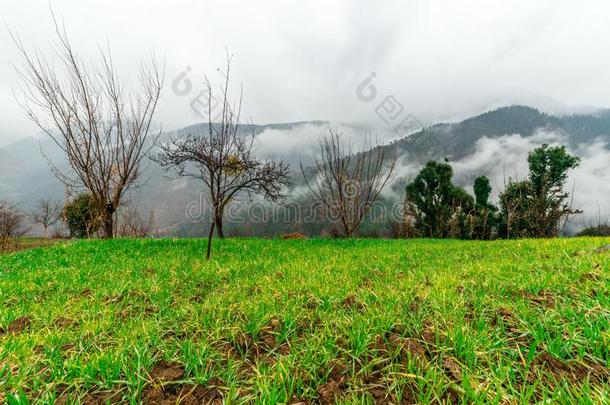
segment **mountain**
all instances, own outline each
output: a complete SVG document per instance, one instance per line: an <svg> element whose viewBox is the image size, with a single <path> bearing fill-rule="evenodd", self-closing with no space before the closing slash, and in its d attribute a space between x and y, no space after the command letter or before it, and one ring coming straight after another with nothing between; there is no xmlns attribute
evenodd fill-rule
<svg viewBox="0 0 610 405"><path fill-rule="evenodd" d="M540 131L555 132L565 136L570 145L590 142L596 138L600 138L610 143L610 112L605 112L594 115L573 115L556 117L541 112L536 109L525 106L511 106L497 109L462 121L458 123L441 123L422 130L398 141L394 145L403 153L408 153L423 160L442 159L446 157L450 160L460 160L472 153L476 142L483 138L497 138L507 135L518 134L524 137L530 137Z"/></svg>
<svg viewBox="0 0 610 405"><path fill-rule="evenodd" d="M590 114L566 115L551 115L526 106L510 106L497 109L454 123L439 123L398 139L391 129L374 130L365 126L316 121L240 126L240 132L253 131L256 136L255 150L262 158L283 159L291 165L295 180L291 198L296 198L303 191L298 169L299 161L310 165L317 153L317 143L321 134L330 126L337 128L355 146L365 137L372 135L388 148L395 148L399 153L398 178L386 194L385 198L398 200L403 197L405 185L428 160L448 159L453 164L457 183L468 188L476 175L485 174L492 179L496 196L507 177L525 176L527 153L542 142L567 144L571 152L582 157L581 167L574 173L575 195L583 197L575 202L586 211L580 226L600 211L606 216L605 210L610 208L610 165L610 110L596 110ZM29 211L40 197L63 198L64 188L51 172L46 157L57 166L65 169L67 165L60 149L48 139L27 138L0 148L0 199L8 199ZM195 220L186 218L185 210L204 204L202 184L195 180L171 180L159 167L150 162L139 186L130 197L144 212L153 211L158 228L165 234L199 234L203 227ZM163 134L160 140L164 143L173 137L208 129L206 124L198 124Z"/></svg>

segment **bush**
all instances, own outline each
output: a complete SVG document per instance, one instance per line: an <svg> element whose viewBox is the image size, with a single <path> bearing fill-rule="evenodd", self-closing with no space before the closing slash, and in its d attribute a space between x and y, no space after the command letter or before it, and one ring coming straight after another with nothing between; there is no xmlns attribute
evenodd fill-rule
<svg viewBox="0 0 610 405"><path fill-rule="evenodd" d="M604 224L600 225L599 225L586 228L577 234L577 236L610 236L610 225Z"/></svg>
<svg viewBox="0 0 610 405"><path fill-rule="evenodd" d="M90 194L84 193L75 198L74 200L65 206L63 211L64 219L69 230L70 237L84 238L88 238L96 234L101 225L100 216L97 210L92 197Z"/></svg>
<svg viewBox="0 0 610 405"><path fill-rule="evenodd" d="M26 231L23 225L25 215L16 208L5 201L0 200L0 250L4 250L7 248L11 238L22 236Z"/></svg>

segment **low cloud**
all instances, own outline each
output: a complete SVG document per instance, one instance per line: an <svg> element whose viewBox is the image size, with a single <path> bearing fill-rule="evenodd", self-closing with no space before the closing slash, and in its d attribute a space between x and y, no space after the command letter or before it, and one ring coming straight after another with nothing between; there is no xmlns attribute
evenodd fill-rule
<svg viewBox="0 0 610 405"><path fill-rule="evenodd" d="M508 135L495 138L485 137L477 141L473 152L468 157L451 162L454 172L454 183L473 193L472 186L476 177L483 175L489 177L493 188L492 197L496 202L509 179L522 180L528 176L527 156L531 151L543 144L556 145L569 145L567 138L563 133L540 130L529 138L518 134ZM610 172L607 167L610 160L610 150L607 144L600 140L568 147L569 152L581 158L581 164L570 172L565 189L573 195L572 208L583 210L582 214L574 216L568 227L568 232L576 232L586 226L596 225L600 219L604 221L610 219ZM401 186L395 185L386 195L393 198L404 198L404 191L403 187L417 175L422 166L414 164L407 156L403 156L396 170L397 176L400 180Z"/></svg>

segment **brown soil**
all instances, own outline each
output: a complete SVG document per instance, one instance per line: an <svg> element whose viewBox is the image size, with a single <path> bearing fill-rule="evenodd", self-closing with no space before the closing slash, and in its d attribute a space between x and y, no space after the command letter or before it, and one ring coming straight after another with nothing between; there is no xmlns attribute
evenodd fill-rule
<svg viewBox="0 0 610 405"><path fill-rule="evenodd" d="M429 329L425 329L422 333L421 337L424 342L428 345L432 346L436 345L436 336L433 330Z"/></svg>
<svg viewBox="0 0 610 405"><path fill-rule="evenodd" d="M580 276L579 279L581 281L588 281L586 280L593 281L597 281L600 279L600 275L595 273L589 272L590 273L585 273Z"/></svg>
<svg viewBox="0 0 610 405"><path fill-rule="evenodd" d="M74 351L75 349L75 345L73 344L65 344L61 346L61 352L65 354L65 353L69 353Z"/></svg>
<svg viewBox="0 0 610 405"><path fill-rule="evenodd" d="M537 356L532 365L528 379L533 379L535 371L542 370L546 373L552 375L555 380L567 380L574 384L579 384L589 379L601 382L607 382L610 377L610 370L603 365L586 360L581 362L574 362L566 363L546 352L542 352Z"/></svg>
<svg viewBox="0 0 610 405"><path fill-rule="evenodd" d="M53 325L59 328L68 328L79 325L78 324L78 322L72 319L65 317L59 317L54 320Z"/></svg>
<svg viewBox="0 0 610 405"><path fill-rule="evenodd" d="M0 335L6 333L12 333L17 334L25 331L29 329L31 325L31 320L28 316L24 316L17 319L10 323L6 329L0 328Z"/></svg>
<svg viewBox="0 0 610 405"><path fill-rule="evenodd" d="M359 302L354 294L349 294L342 302L342 306L347 309L354 308L360 311L365 311L366 307L363 303Z"/></svg>
<svg viewBox="0 0 610 405"><path fill-rule="evenodd" d="M544 289L539 291L538 295L526 294L526 297L533 303L540 306L551 308L555 306L555 296L549 291Z"/></svg>
<svg viewBox="0 0 610 405"><path fill-rule="evenodd" d="M340 391L339 383L336 381L331 379L326 383L319 386L316 391L318 395L319 399L322 404L335 404L335 398Z"/></svg>
<svg viewBox="0 0 610 405"><path fill-rule="evenodd" d="M0 247L0 254L4 254L13 253L20 251L43 247L49 247L58 243L66 240L60 239L40 239L33 241L23 241L15 240L10 242L9 245L4 248Z"/></svg>
<svg viewBox="0 0 610 405"><path fill-rule="evenodd" d="M169 362L162 360L155 365L152 369L149 374L153 379L161 381L172 381L181 380L184 376L184 367L177 363L173 362Z"/></svg>
<svg viewBox="0 0 610 405"><path fill-rule="evenodd" d="M222 385L219 380L210 380L206 386L200 385L184 385L168 387L150 387L144 390L142 397L142 401L146 404L165 405L173 405L178 403L187 405L212 404L223 404L223 396L218 387Z"/></svg>
<svg viewBox="0 0 610 405"><path fill-rule="evenodd" d="M298 233L288 233L290 234L286 234L282 235L282 239L285 240L291 240L298 239L296 240L306 239L306 237L304 234Z"/></svg>
<svg viewBox="0 0 610 405"><path fill-rule="evenodd" d="M91 394L87 394L83 399L83 405L97 405L116 404L122 402L122 396L120 391L113 392L104 392Z"/></svg>
<svg viewBox="0 0 610 405"><path fill-rule="evenodd" d="M462 378L462 373L461 366L457 362L457 361L450 357L446 357L443 362L443 368L448 375L456 382L461 382Z"/></svg>
<svg viewBox="0 0 610 405"><path fill-rule="evenodd" d="M281 327L281 321L275 318L270 320L269 324L265 326L261 329L259 337L255 340L249 333L239 333L232 343L222 343L217 347L220 352L232 357L237 354L243 355L253 363L258 358L264 355L271 355L275 353L282 355L288 355L290 352L290 345L287 343L280 343L277 339L277 335Z"/></svg>
<svg viewBox="0 0 610 405"><path fill-rule="evenodd" d="M93 392L85 394L80 403L86 405L97 405L116 404L124 402L122 393L119 389L114 391ZM70 389L64 386L57 390L60 394L55 401L55 405L63 405L75 403L74 399L66 392Z"/></svg>
<svg viewBox="0 0 610 405"><path fill-rule="evenodd" d="M343 363L339 359L330 365L331 369L327 382L318 386L316 390L320 404L334 404L337 396L339 395L344 387L347 369Z"/></svg>

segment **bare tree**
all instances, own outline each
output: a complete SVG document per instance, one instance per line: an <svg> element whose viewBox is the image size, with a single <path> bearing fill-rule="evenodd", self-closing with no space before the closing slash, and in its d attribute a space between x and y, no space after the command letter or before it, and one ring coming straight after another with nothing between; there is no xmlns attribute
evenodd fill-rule
<svg viewBox="0 0 610 405"><path fill-rule="evenodd" d="M48 199L43 198L39 200L36 208L32 214L32 218L34 222L39 224L43 227L44 235L47 236L47 232L49 228L58 222L61 217L63 208L61 201L55 201Z"/></svg>
<svg viewBox="0 0 610 405"><path fill-rule="evenodd" d="M253 150L255 134L250 130L246 135L239 132L244 126L240 126L241 96L236 106L231 106L228 96L231 57L227 57L226 69L223 73L224 80L219 92L219 97L215 97L213 89L206 76L204 82L207 92L208 123L207 131L190 133L183 137L176 137L166 144L159 145L161 153L153 159L167 170L174 171L178 177L191 177L201 180L205 185L210 205L211 219L206 258L210 258L213 235L215 228L219 237L224 239L223 224L223 217L226 206L240 193L245 194L250 197L254 194L262 195L266 200L279 201L284 195L284 191L289 183L289 168L285 162L267 161L257 158ZM218 122L213 122L212 116L217 117Z"/></svg>
<svg viewBox="0 0 610 405"><path fill-rule="evenodd" d="M110 50L100 49L100 64L88 66L78 57L69 40L65 28L59 25L53 14L57 41L53 58L48 58L36 50L32 51L27 50L18 36L13 35L13 39L22 57L22 66L17 70L21 78L24 98L21 104L30 119L65 152L71 171L61 171L54 162L49 162L54 173L68 188L85 188L92 196L102 217L104 236L110 239L114 234L113 217L125 194L136 182L141 175L143 159L155 142L151 137L153 120L163 82L163 75L153 55L149 63L143 63L140 67L138 88L129 87L119 77L115 69Z"/></svg>
<svg viewBox="0 0 610 405"><path fill-rule="evenodd" d="M354 152L351 144L343 141L339 132L329 127L328 131L320 141L320 157L316 161L313 179L309 180L302 162L300 167L307 186L314 196L330 214L340 220L346 237L357 235L358 230L367 212L378 198L382 190L391 180L397 159L397 155L393 153L389 154L387 149L382 147L373 147L369 139L365 140L362 152Z"/></svg>
<svg viewBox="0 0 610 405"><path fill-rule="evenodd" d="M134 204L127 203L121 208L119 216L118 230L117 234L122 237L140 237L140 238L149 236L152 232L154 227L154 216L152 210L146 218L142 216Z"/></svg>
<svg viewBox="0 0 610 405"><path fill-rule="evenodd" d="M0 250L5 250L8 246L11 238L22 236L26 231L23 226L24 216L15 206L11 205L7 201L0 200Z"/></svg>

